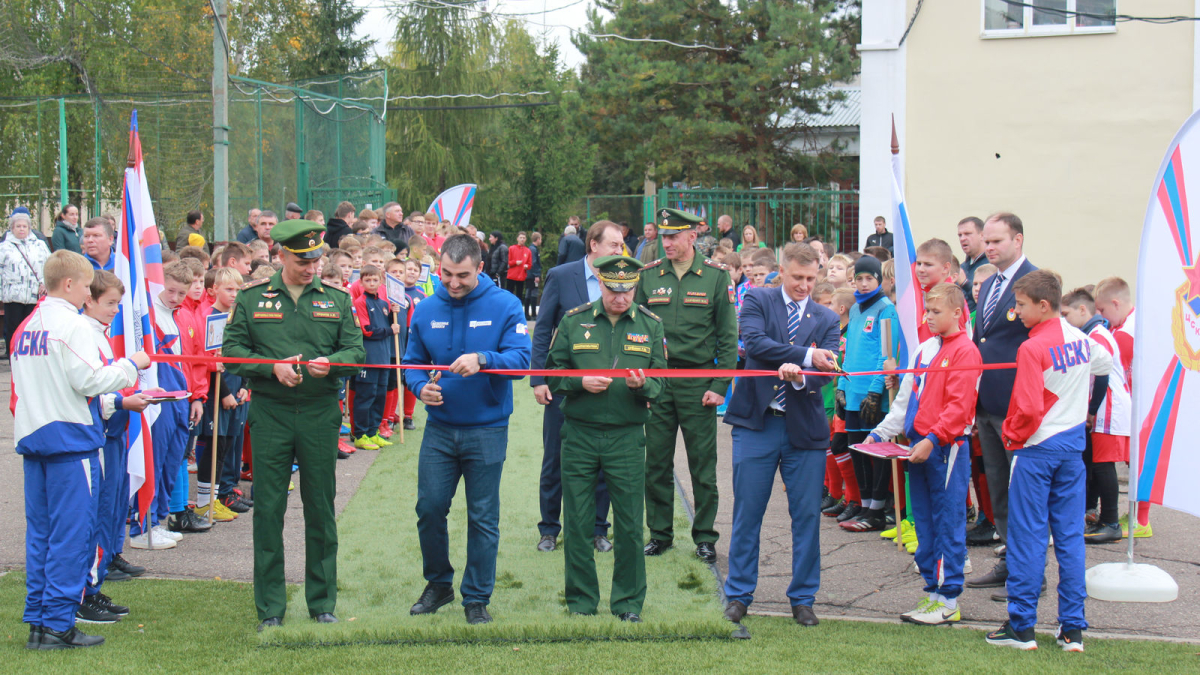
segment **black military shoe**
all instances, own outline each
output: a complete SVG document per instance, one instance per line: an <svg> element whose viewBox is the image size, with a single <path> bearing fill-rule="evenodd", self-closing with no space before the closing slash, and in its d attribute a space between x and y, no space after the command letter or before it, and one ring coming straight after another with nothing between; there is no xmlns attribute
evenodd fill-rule
<svg viewBox="0 0 1200 675"><path fill-rule="evenodd" d="M318 623L328 624L333 623L338 623L339 621L333 613L328 612L324 612L316 615L313 619Z"/></svg>
<svg viewBox="0 0 1200 675"><path fill-rule="evenodd" d="M57 631L47 628L42 628L41 641L37 649L46 650L52 650L93 647L104 643L105 638L98 636L90 636L79 631L75 626L65 631Z"/></svg>
<svg viewBox="0 0 1200 675"><path fill-rule="evenodd" d="M695 556L707 564L715 564L717 561L717 555L714 544L711 542L702 542L697 545L695 552Z"/></svg>
<svg viewBox="0 0 1200 675"><path fill-rule="evenodd" d="M466 620L469 625L478 625L492 622L492 618L487 610L486 605L480 602L473 602L466 605L464 609Z"/></svg>
<svg viewBox="0 0 1200 675"><path fill-rule="evenodd" d="M621 621L633 623L643 623L640 617L637 613L631 612L627 612L619 615L619 618Z"/></svg>
<svg viewBox="0 0 1200 675"><path fill-rule="evenodd" d="M552 535L542 535L537 545L537 550L541 552L551 552L556 550L556 537Z"/></svg>
<svg viewBox="0 0 1200 675"><path fill-rule="evenodd" d="M455 596L452 586L448 585L437 584L430 582L426 587L416 603L410 609L410 615L433 614L441 607L454 600Z"/></svg>
<svg viewBox="0 0 1200 675"><path fill-rule="evenodd" d="M278 617L269 617L261 622L257 628L257 632L262 632L268 628L281 626L283 622L282 618Z"/></svg>
<svg viewBox="0 0 1200 675"><path fill-rule="evenodd" d="M604 553L612 551L613 546L610 540L606 537L602 535L598 535L594 537L594 547L597 552Z"/></svg>
<svg viewBox="0 0 1200 675"><path fill-rule="evenodd" d="M127 607L115 604L110 597L103 593L98 593L92 597L94 605L99 607L119 617L123 617L128 615L131 610Z"/></svg>
<svg viewBox="0 0 1200 675"><path fill-rule="evenodd" d="M733 600L728 603L724 612L724 617L732 623L740 623L746 614L748 609L746 605L739 600Z"/></svg>
<svg viewBox="0 0 1200 675"><path fill-rule="evenodd" d="M644 548L644 555L649 556L657 556L662 554L672 547L672 543L656 539L651 539L649 543Z"/></svg>
<svg viewBox="0 0 1200 675"><path fill-rule="evenodd" d="M339 448L337 452L337 459L342 460L348 459L350 456L350 454L344 451Z"/></svg>
<svg viewBox="0 0 1200 675"><path fill-rule="evenodd" d="M43 630L42 626L30 625L30 631L28 640L26 646L27 649L39 649L40 647Z"/></svg>
<svg viewBox="0 0 1200 675"><path fill-rule="evenodd" d="M115 623L120 620L120 616L112 613L103 608L96 600L96 596L87 596L79 606L76 612L76 622L103 624L110 624Z"/></svg>
<svg viewBox="0 0 1200 675"><path fill-rule="evenodd" d="M115 568L132 577L137 577L142 575L146 572L146 568L129 562L120 554L116 554L110 566Z"/></svg>

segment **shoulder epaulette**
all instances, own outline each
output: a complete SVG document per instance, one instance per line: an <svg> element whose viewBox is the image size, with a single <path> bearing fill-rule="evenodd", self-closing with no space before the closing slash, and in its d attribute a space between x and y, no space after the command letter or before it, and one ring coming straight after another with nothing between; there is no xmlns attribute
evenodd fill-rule
<svg viewBox="0 0 1200 675"><path fill-rule="evenodd" d="M322 283L322 287L329 290L334 291L339 291L345 294L349 295L349 291L343 288Z"/></svg>
<svg viewBox="0 0 1200 675"><path fill-rule="evenodd" d="M703 264L708 266L727 271L730 270L728 266L722 263L720 263L708 258L703 259Z"/></svg>
<svg viewBox="0 0 1200 675"><path fill-rule="evenodd" d="M642 267L643 270L652 268L661 264L665 260L661 258L650 262L646 264Z"/></svg>
<svg viewBox="0 0 1200 675"><path fill-rule="evenodd" d="M641 312L647 316L661 323L661 318L657 315L652 312L643 305L638 305Z"/></svg>
<svg viewBox="0 0 1200 675"><path fill-rule="evenodd" d="M270 277L252 281L243 286L243 290L253 288L267 283L270 281Z"/></svg>
<svg viewBox="0 0 1200 675"><path fill-rule="evenodd" d="M581 305L570 310L565 313L564 317L570 316L579 313L591 307L591 303L586 303L588 304Z"/></svg>

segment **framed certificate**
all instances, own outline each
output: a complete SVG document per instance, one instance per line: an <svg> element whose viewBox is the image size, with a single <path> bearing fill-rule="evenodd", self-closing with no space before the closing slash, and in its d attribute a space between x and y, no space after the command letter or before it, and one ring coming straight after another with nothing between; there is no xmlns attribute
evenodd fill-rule
<svg viewBox="0 0 1200 675"><path fill-rule="evenodd" d="M229 313L210 314L206 319L205 340L205 351L213 351L221 348L223 341L223 334L228 321Z"/></svg>

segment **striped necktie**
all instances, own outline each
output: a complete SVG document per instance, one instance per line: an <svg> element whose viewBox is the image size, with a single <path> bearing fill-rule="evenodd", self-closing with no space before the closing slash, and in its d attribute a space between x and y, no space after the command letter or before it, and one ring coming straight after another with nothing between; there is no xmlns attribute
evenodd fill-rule
<svg viewBox="0 0 1200 675"><path fill-rule="evenodd" d="M789 343L794 345L800 320L799 304L796 302L787 302L788 318L788 335ZM779 404L780 409L786 410L786 394L789 383L784 382L778 389L775 398L775 402Z"/></svg>
<svg viewBox="0 0 1200 675"><path fill-rule="evenodd" d="M1001 295L1000 290L1005 280L1004 274L997 274L996 278L990 293L987 304L984 311L983 320L983 326L989 325Z"/></svg>

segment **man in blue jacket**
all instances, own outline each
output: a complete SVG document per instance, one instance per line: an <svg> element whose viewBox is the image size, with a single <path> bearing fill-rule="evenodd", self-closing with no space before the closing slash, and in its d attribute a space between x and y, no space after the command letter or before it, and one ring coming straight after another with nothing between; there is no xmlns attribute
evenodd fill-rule
<svg viewBox="0 0 1200 675"><path fill-rule="evenodd" d="M433 613L455 598L452 586L454 569L449 560L447 518L460 476L464 479L468 518L467 560L460 588L468 624L483 624L492 620L487 608L494 585L499 533L499 488L507 444L508 421L513 409L512 381L520 377L478 374L481 369L515 370L529 368L531 349L521 301L483 275L482 253L477 240L466 234L452 236L443 243L439 285L433 296L418 304L411 319L404 364L449 366L438 377L426 370L404 370L405 386L426 404L428 419L419 456L417 512L419 537L427 586L410 611L412 615Z"/></svg>

